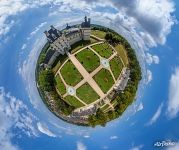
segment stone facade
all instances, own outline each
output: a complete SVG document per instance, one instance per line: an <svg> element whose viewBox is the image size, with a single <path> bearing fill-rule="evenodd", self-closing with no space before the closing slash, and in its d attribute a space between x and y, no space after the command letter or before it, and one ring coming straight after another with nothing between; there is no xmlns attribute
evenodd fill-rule
<svg viewBox="0 0 179 150"><path fill-rule="evenodd" d="M66 28L62 31L57 30L52 24L50 30L44 32L46 36L48 41L50 44L50 49L54 51L56 51L57 52L53 54L56 56L52 56L50 60L47 64L49 66L51 66L52 62L54 62L58 54L64 55L66 53L71 49L71 45L75 44L75 43L80 41L83 40L90 40L91 28L90 22L90 18L88 18L85 16L84 20L78 28L74 27L71 27L67 24Z"/></svg>

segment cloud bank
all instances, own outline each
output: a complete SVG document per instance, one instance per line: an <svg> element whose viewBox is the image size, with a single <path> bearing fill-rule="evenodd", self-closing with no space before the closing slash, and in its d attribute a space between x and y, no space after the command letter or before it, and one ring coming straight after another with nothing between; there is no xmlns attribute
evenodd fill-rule
<svg viewBox="0 0 179 150"><path fill-rule="evenodd" d="M152 125L153 124L157 121L161 114L163 106L163 102L162 105L161 103L157 110L154 114L153 116L147 124L148 125Z"/></svg>
<svg viewBox="0 0 179 150"><path fill-rule="evenodd" d="M174 118L174 117L178 116L179 112L179 67L177 67L174 72L171 76L169 86L169 96L168 103L167 114L170 118Z"/></svg>
<svg viewBox="0 0 179 150"><path fill-rule="evenodd" d="M87 150L87 148L83 143L78 141L77 144L77 150Z"/></svg>
<svg viewBox="0 0 179 150"><path fill-rule="evenodd" d="M44 134L45 134L51 137L56 137L56 135L49 130L47 126L39 122L37 124L38 130Z"/></svg>
<svg viewBox="0 0 179 150"><path fill-rule="evenodd" d="M22 132L28 136L38 136L38 132L35 127L35 123L37 119L36 119L28 109L26 105L20 100L16 98L9 93L6 93L3 87L0 87L0 121L1 119L0 128L1 133L0 136L0 146L1 150L18 150L18 148L16 145L12 144L11 139L15 136L17 135L12 132L12 129L18 129Z"/></svg>

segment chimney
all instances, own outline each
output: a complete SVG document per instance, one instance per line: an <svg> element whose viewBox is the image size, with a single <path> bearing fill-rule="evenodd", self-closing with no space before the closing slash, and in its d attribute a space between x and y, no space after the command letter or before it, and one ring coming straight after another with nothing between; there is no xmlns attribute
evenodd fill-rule
<svg viewBox="0 0 179 150"><path fill-rule="evenodd" d="M87 16L85 16L85 22L87 22Z"/></svg>
<svg viewBox="0 0 179 150"><path fill-rule="evenodd" d="M44 31L45 34L48 38L49 34L48 31Z"/></svg>
<svg viewBox="0 0 179 150"><path fill-rule="evenodd" d="M55 27L52 25L50 26L52 30L55 30Z"/></svg>

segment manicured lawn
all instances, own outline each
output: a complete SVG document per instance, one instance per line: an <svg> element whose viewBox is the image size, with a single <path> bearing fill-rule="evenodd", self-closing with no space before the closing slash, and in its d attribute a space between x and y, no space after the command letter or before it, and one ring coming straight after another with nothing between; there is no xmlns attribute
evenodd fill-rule
<svg viewBox="0 0 179 150"><path fill-rule="evenodd" d="M118 44L119 45L115 46L115 48L117 52L123 61L125 66L129 65L128 64L128 60L126 51L124 47L122 46L124 45Z"/></svg>
<svg viewBox="0 0 179 150"><path fill-rule="evenodd" d="M91 34L103 39L105 38L106 32L98 30L91 30Z"/></svg>
<svg viewBox="0 0 179 150"><path fill-rule="evenodd" d="M61 95L64 95L66 92L66 88L59 75L58 74L55 78L55 84L57 88Z"/></svg>
<svg viewBox="0 0 179 150"><path fill-rule="evenodd" d="M109 58L113 53L112 48L108 45L110 44L104 43L100 44L98 44L91 47L102 57L107 58Z"/></svg>
<svg viewBox="0 0 179 150"><path fill-rule="evenodd" d="M88 72L90 73L96 69L100 64L100 60L98 56L92 51L89 49L84 49L83 51L79 52L76 56L76 57L81 63Z"/></svg>
<svg viewBox="0 0 179 150"><path fill-rule="evenodd" d="M65 97L64 100L70 105L76 107L74 108L78 108L84 106L84 104L82 103L77 99L73 96L69 96L69 95Z"/></svg>
<svg viewBox="0 0 179 150"><path fill-rule="evenodd" d="M74 86L80 82L83 78L82 76L76 68L69 59L63 67L62 67L60 71L63 78L68 85L73 86Z"/></svg>
<svg viewBox="0 0 179 150"><path fill-rule="evenodd" d="M119 57L117 56L116 56L110 61L110 65L111 71L112 71L115 78L115 79L119 79L118 78L122 70L123 66L123 65Z"/></svg>
<svg viewBox="0 0 179 150"><path fill-rule="evenodd" d="M78 88L76 92L77 96L83 101L87 104L89 104L95 101L100 98L98 95L91 87L88 83L85 83L85 84Z"/></svg>
<svg viewBox="0 0 179 150"><path fill-rule="evenodd" d="M104 93L107 93L114 83L114 81L111 74L108 70L104 69L101 70L93 77L94 79L97 83L101 89Z"/></svg>

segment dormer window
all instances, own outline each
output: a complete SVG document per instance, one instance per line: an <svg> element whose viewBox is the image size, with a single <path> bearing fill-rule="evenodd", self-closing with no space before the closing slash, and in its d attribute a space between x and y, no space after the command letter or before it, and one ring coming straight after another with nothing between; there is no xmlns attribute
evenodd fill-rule
<svg viewBox="0 0 179 150"><path fill-rule="evenodd" d="M52 43L52 41L49 37L47 40L51 43Z"/></svg>
<svg viewBox="0 0 179 150"><path fill-rule="evenodd" d="M52 35L53 39L57 39L56 35L52 33Z"/></svg>

